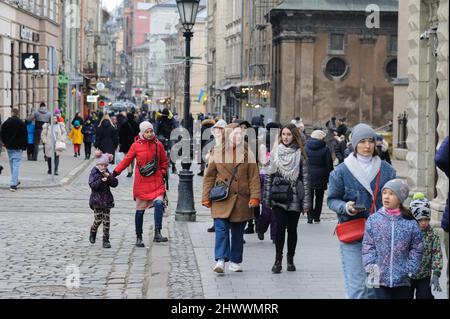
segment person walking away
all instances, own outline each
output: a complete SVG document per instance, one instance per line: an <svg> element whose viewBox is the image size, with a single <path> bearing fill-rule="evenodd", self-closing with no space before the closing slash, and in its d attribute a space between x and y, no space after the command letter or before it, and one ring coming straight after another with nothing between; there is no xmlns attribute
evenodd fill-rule
<svg viewBox="0 0 450 319"><path fill-rule="evenodd" d="M166 151L168 147L169 151L170 150L172 146L172 142L170 138L171 137L171 133L175 128L173 117L173 116L170 111L166 108L162 110L161 115L158 119L158 124L157 137L162 136L166 142ZM175 174L177 173L176 167L174 162L170 161L170 164L172 169L172 173Z"/></svg>
<svg viewBox="0 0 450 319"><path fill-rule="evenodd" d="M216 123L213 127L214 143L215 143L214 147L218 147L222 142L224 138L225 130L225 129L227 125L226 121L222 119L218 119ZM208 163L213 150L212 148L209 153L205 156L205 163ZM207 229L207 232L215 232L215 229L214 220L212 226Z"/></svg>
<svg viewBox="0 0 450 319"><path fill-rule="evenodd" d="M83 136L83 139L85 151L85 160L89 160L91 156L92 146L95 140L95 134L96 130L91 118L87 118L85 123L82 128L81 132Z"/></svg>
<svg viewBox="0 0 450 319"><path fill-rule="evenodd" d="M419 226L411 212L402 205L409 196L409 187L403 180L395 179L385 184L382 190L382 196L383 206L367 220L362 247L362 259L368 278L367 285L373 285L376 299L409 299L410 283L410 278L417 275L420 269L423 253L423 237Z"/></svg>
<svg viewBox="0 0 450 319"><path fill-rule="evenodd" d="M271 153L269 173L265 175L263 204L273 209L277 219L276 246L276 253L275 262L272 268L272 273L277 274L282 271L282 264L283 252L286 235L286 228L288 233L287 271L296 271L294 259L297 243L297 229L299 218L301 213L309 213L310 207L310 183L308 171L307 156L304 152L302 141L300 136L300 132L296 126L292 123L283 127L278 141L278 145L273 149Z"/></svg>
<svg viewBox="0 0 450 319"><path fill-rule="evenodd" d="M136 136L138 136L139 132L139 127L135 120L134 114L130 113L126 113L126 121L120 126L119 135L119 152L123 152L126 156L135 140ZM134 160L128 168L128 173L126 177L131 178L133 174L134 164Z"/></svg>
<svg viewBox="0 0 450 319"><path fill-rule="evenodd" d="M145 210L154 207L154 219L155 225L154 242L167 242L169 238L163 237L161 233L164 207L164 196L166 192L164 178L167 174L168 164L168 160L163 146L156 137L154 132L153 125L149 122L145 121L140 124L140 132L138 136L125 157L113 171L113 176L117 176L126 169L130 165L132 161L136 160L135 176L133 190L133 197L136 202L136 207L135 224L137 237L136 242L137 247L145 247L143 240L143 221Z"/></svg>
<svg viewBox="0 0 450 319"><path fill-rule="evenodd" d="M41 140L43 141L45 150L47 164L48 166L48 174L52 174L52 149L55 151L54 155L55 175L59 174L58 172L60 155L62 154L63 150L59 149L59 151L56 146L57 142L61 143L66 143L67 134L64 123L59 123L57 118L55 115L53 118L53 138L52 135L52 131L50 123L44 124L43 129L41 133ZM54 146L52 147L52 141Z"/></svg>
<svg viewBox="0 0 450 319"><path fill-rule="evenodd" d="M311 197L310 210L308 216L308 224L316 223L320 223L320 219L321 215L325 191L327 188L330 173L334 168L330 149L329 149L324 140L326 137L326 133L321 130L316 130L312 132L311 137L308 141L305 147L305 151L308 157L308 170L310 179Z"/></svg>
<svg viewBox="0 0 450 319"><path fill-rule="evenodd" d="M384 140L383 136L379 134L377 134L376 143L377 153L378 151L379 157L383 160L384 160L391 165L392 165L389 152L389 146L388 142Z"/></svg>
<svg viewBox="0 0 450 319"><path fill-rule="evenodd" d="M82 116L81 116L80 112L77 112L74 117L71 123L73 127L74 125L75 127L75 121L78 121L80 125L84 125L84 121Z"/></svg>
<svg viewBox="0 0 450 319"><path fill-rule="evenodd" d="M205 139L204 132L213 128L215 124L216 124L214 120L208 117L206 117L201 123L201 151L203 155L203 153L204 148L215 138L211 137L209 139ZM200 172L196 175L200 176L204 176L204 172L206 164L205 161L202 155L200 167Z"/></svg>
<svg viewBox="0 0 450 319"><path fill-rule="evenodd" d="M74 157L80 157L81 143L82 145L83 141L82 127L79 121L77 119L74 123L74 126L70 132L68 138L73 141L74 153Z"/></svg>
<svg viewBox="0 0 450 319"><path fill-rule="evenodd" d="M117 148L119 143L118 134L117 130L114 128L112 123L108 115L104 115L99 125L96 130L94 148L99 149L102 153L113 154L113 159L111 163L114 163L115 158L115 152Z"/></svg>
<svg viewBox="0 0 450 319"><path fill-rule="evenodd" d="M261 203L261 215L259 216L256 229L258 238L260 240L264 240L264 235L267 231L270 225L270 237L274 245L276 243L276 239L277 225L276 216L274 212L271 208L267 206L263 203ZM269 122L266 127L266 138L265 145L261 145L261 149L260 154L265 154L265 160L260 161L261 166L260 171L260 177L262 193L262 198L264 198L264 182L266 174L268 174L270 166L271 145L272 139L271 130L273 129L277 131L275 136L278 137L281 126L279 123Z"/></svg>
<svg viewBox="0 0 450 319"><path fill-rule="evenodd" d="M2 124L1 115L0 116L0 159L1 157L1 156L3 145L1 138L1 128ZM0 176L3 170L4 169L2 165L0 163Z"/></svg>
<svg viewBox="0 0 450 319"><path fill-rule="evenodd" d="M113 196L111 192L110 188L116 188L118 185L118 179L114 177L112 173L108 170L108 166L111 160L112 154L103 154L99 152L96 161L96 166L91 171L89 178L89 185L91 189L91 193L89 203L90 207L94 212L94 221L90 231L90 235L89 239L91 244L95 244L98 228L103 222L103 248L111 248L110 239L110 211L115 205Z"/></svg>
<svg viewBox="0 0 450 319"><path fill-rule="evenodd" d="M35 125L32 121L28 121L28 120L24 123L26 123L27 129L27 142L28 140L27 147L27 157L28 161L32 161L33 160L34 146L34 139L35 129Z"/></svg>
<svg viewBox="0 0 450 319"><path fill-rule="evenodd" d="M382 205L381 194L379 197L379 192L386 183L396 177L396 171L387 163L378 157L375 146L376 133L371 127L362 123L355 126L353 130L351 140L355 151L345 159L344 163L339 165L331 172L329 180L327 204L330 209L336 213L340 224L349 222L354 223L359 219L367 219L371 213L375 213ZM337 239L341 239L339 245L345 285L346 297L350 299L370 299L375 297L373 289L366 288L366 273L362 263L362 244L363 234L361 230L356 239L347 239L345 230Z"/></svg>
<svg viewBox="0 0 450 319"><path fill-rule="evenodd" d="M435 158L436 166L449 178L450 169L449 156L449 135L443 141L441 145L437 151ZM441 226L444 231L444 240L445 250L447 258L447 299L449 296L449 282L448 278L449 274L448 260L449 256L449 196L449 192L447 199L445 209L441 223Z"/></svg>
<svg viewBox="0 0 450 319"><path fill-rule="evenodd" d="M11 117L2 124L1 131L1 139L6 147L9 159L10 166L11 172L10 187L10 191L16 192L20 183L19 178L20 166L22 158L22 153L27 147L27 137L28 135L26 126L24 122L19 118L19 114L20 114L18 109L13 108L11 111Z"/></svg>
<svg viewBox="0 0 450 319"><path fill-rule="evenodd" d="M49 112L45 103L41 103L39 108L38 111L34 112L28 119L30 121L34 121L35 123L35 133L34 148L33 161L37 161L38 159L39 147L41 143L41 136L43 125L50 122L51 118L52 117L50 112ZM44 158L46 154L44 152ZM44 149L45 151L45 146Z"/></svg>
<svg viewBox="0 0 450 319"><path fill-rule="evenodd" d="M432 286L437 293L442 291L439 281L443 266L443 258L441 246L441 240L439 234L430 227L431 215L431 211L429 202L422 193L416 193L413 198L413 200L410 204L410 210L418 223L421 229L423 237L423 256L420 270L417 275L413 276L411 279L411 283L409 299L430 299L434 299L432 292Z"/></svg>
<svg viewBox="0 0 450 319"><path fill-rule="evenodd" d="M203 181L202 205L211 209L211 215L214 219L215 229L215 258L216 264L212 271L218 274L224 273L226 262L230 261L229 271L236 272L242 272L244 237L244 230L246 222L254 217L252 209L260 204L260 186L258 166L251 151L246 148L242 131L238 124L229 124L225 129L221 144L216 146L212 151ZM228 184L228 197L222 200L210 198L212 188L221 183Z"/></svg>

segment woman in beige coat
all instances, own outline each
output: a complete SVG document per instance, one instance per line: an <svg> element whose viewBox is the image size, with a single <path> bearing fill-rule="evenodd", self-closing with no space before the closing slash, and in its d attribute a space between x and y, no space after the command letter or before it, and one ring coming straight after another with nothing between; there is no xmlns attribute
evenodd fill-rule
<svg viewBox="0 0 450 319"><path fill-rule="evenodd" d="M55 175L58 175L59 157L62 153L62 150L56 151L56 142L61 142L66 143L67 135L66 129L64 123L58 122L58 119L55 115L53 118L54 148L55 156L54 160L55 168ZM41 134L41 139L44 146L45 157L48 165L48 174L52 174L52 166L51 162L52 156L52 132L50 123L45 123L43 127Z"/></svg>
<svg viewBox="0 0 450 319"><path fill-rule="evenodd" d="M216 237L215 246L215 259L217 263L213 271L217 273L223 273L227 261L231 262L229 270L235 272L242 272L241 264L243 257L243 251L244 229L247 221L253 218L252 208L260 205L261 187L259 177L259 170L254 155L247 149L242 132L237 124L231 124L226 127L222 143L213 149L204 178L202 204L211 209L211 214L214 220ZM229 195L224 201L212 202L209 198L210 191L217 184L222 182L229 185ZM235 177L232 181L233 170L236 170ZM230 230L231 232L231 245L230 242Z"/></svg>

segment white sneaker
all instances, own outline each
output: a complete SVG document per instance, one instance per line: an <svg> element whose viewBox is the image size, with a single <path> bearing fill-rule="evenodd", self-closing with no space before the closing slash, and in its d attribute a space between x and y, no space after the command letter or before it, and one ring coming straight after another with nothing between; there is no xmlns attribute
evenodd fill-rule
<svg viewBox="0 0 450 319"><path fill-rule="evenodd" d="M216 273L223 274L224 272L225 265L225 261L221 259L219 260L218 260L214 268L213 269L214 272Z"/></svg>
<svg viewBox="0 0 450 319"><path fill-rule="evenodd" d="M241 265L236 263L231 262L229 267L229 271L236 272L241 272L243 271Z"/></svg>

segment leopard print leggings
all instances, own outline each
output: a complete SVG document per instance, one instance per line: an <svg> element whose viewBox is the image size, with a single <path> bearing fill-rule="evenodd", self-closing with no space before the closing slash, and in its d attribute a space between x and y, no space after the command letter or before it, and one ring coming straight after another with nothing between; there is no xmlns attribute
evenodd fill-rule
<svg viewBox="0 0 450 319"><path fill-rule="evenodd" d="M109 238L110 224L110 209L94 209L94 222L91 228L91 231L96 232L101 224L102 224L103 221L103 236Z"/></svg>

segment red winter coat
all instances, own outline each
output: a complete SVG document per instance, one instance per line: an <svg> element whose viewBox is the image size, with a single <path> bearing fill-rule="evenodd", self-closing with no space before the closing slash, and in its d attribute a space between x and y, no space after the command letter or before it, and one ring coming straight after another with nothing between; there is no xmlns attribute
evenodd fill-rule
<svg viewBox="0 0 450 319"><path fill-rule="evenodd" d="M156 137L149 141L136 136L136 139L126 156L114 170L118 175L130 165L134 159L136 159L135 178L134 182L133 195L134 199L138 198L142 200L153 200L165 194L166 190L163 178L166 174L168 166L168 159L162 144ZM156 154L158 148L158 169L156 173L148 177L141 176L139 172L139 167L143 167L152 160Z"/></svg>

